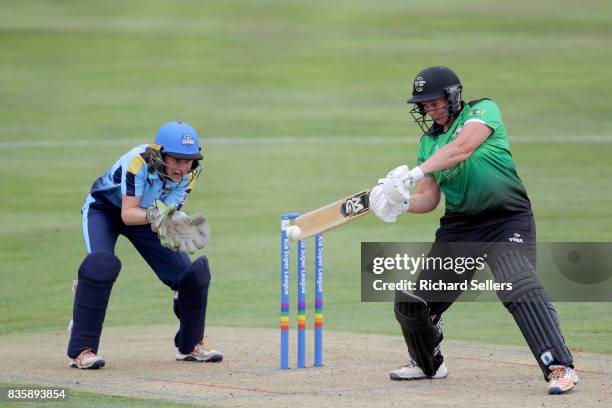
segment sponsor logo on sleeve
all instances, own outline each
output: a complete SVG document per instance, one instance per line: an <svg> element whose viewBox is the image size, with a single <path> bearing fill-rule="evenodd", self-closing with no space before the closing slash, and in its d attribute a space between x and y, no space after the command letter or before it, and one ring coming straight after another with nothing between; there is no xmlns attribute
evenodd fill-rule
<svg viewBox="0 0 612 408"><path fill-rule="evenodd" d="M483 114L484 114L485 111L486 110L477 108L471 111L471 116L479 116Z"/></svg>

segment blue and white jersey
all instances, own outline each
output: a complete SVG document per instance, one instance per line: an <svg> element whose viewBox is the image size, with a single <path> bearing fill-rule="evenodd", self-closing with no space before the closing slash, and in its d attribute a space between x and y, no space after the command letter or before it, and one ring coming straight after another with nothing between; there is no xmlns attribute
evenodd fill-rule
<svg viewBox="0 0 612 408"><path fill-rule="evenodd" d="M122 204L122 196L129 196L140 197L139 207L146 208L153 206L155 200L159 199L169 205L176 205L180 209L191 191L195 181L192 173L186 174L180 182L176 183L169 179L160 178L156 171L149 171L143 155L144 151L149 145L145 144L134 148L124 155L102 176L97 179L92 186L90 196L97 202L106 206L110 205L120 209Z"/></svg>

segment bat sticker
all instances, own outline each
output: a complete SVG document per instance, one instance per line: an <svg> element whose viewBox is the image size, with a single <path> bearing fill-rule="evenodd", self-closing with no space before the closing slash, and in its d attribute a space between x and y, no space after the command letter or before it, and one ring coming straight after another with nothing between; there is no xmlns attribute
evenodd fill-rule
<svg viewBox="0 0 612 408"><path fill-rule="evenodd" d="M352 217L360 214L366 212L369 208L369 192L365 191L347 199L341 206L340 210L341 214L345 217Z"/></svg>

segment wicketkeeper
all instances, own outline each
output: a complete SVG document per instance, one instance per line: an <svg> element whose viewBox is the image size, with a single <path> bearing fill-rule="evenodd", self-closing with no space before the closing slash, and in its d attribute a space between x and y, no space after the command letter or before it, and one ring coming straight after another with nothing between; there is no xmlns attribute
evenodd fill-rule
<svg viewBox="0 0 612 408"><path fill-rule="evenodd" d="M505 129L498 106L488 98L465 102L461 98L462 85L456 74L445 66L423 68L414 79L412 97L407 101L415 106L410 112L424 133L420 142L416 167L410 170L404 165L393 170L372 189L370 196L370 208L382 221L393 222L404 212L425 213L432 211L439 205L442 191L445 197L446 211L440 222L432 252L454 242L474 242L497 248L487 260L496 281L512 283L512 291L498 291L498 296L515 320L549 384L548 393L559 394L571 390L578 381L571 354L564 342L556 312L536 275L536 229L527 193L515 169ZM438 379L449 374L440 349L442 338L441 323L442 315L460 295L461 291L453 292L443 300L433 291L418 290L413 293L396 292L395 314L403 333L410 357L409 364L389 374L392 380ZM449 278L448 272L423 268L418 278L435 280ZM418 191L411 196L406 186L418 184ZM505 249L508 242L513 242L512 249ZM473 276L474 270L464 276Z"/></svg>
<svg viewBox="0 0 612 408"><path fill-rule="evenodd" d="M160 128L154 143L137 146L124 155L102 176L95 181L82 209L82 226L87 255L78 269L78 281L75 293L71 334L67 352L71 368L94 369L105 366L105 360L97 354L104 319L112 287L120 271L121 263L114 253L118 236L123 235L128 239L157 275L160 280L174 291L174 311L181 324L174 340L177 360L188 361L221 362L223 354L204 344L204 331L208 293L211 276L207 257L202 256L192 262L187 254L203 247L209 236L208 224L201 214L189 215L180 210L201 171L200 162L203 158L197 133L190 125L180 122L170 122ZM136 297L139 290L134 287L133 291Z"/></svg>

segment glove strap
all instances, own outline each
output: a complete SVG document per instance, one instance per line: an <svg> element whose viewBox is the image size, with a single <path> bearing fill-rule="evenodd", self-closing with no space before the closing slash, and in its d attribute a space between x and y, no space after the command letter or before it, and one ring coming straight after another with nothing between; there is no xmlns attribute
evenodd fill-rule
<svg viewBox="0 0 612 408"><path fill-rule="evenodd" d="M153 206L146 209L146 219L149 224L153 224L157 215L158 211L159 210L155 207Z"/></svg>

